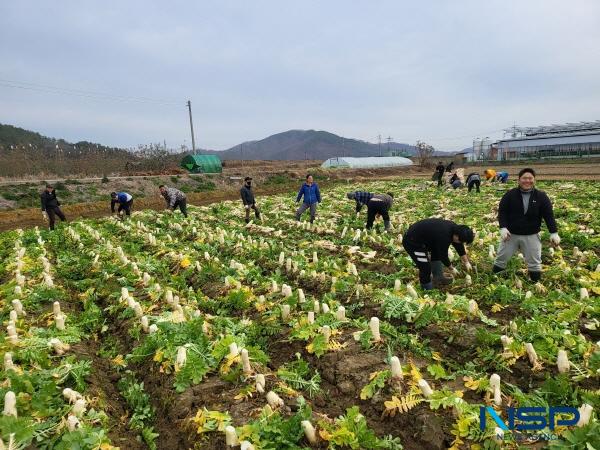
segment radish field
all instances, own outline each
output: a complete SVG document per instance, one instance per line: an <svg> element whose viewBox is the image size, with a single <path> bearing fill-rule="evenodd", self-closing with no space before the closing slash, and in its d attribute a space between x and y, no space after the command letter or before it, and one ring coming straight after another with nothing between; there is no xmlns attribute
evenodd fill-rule
<svg viewBox="0 0 600 450"><path fill-rule="evenodd" d="M494 449L539 448L600 450L600 182L539 182L552 199L562 241L559 248L551 248L545 226L542 232L544 273L540 283L531 283L522 257L514 256L505 272L494 276L491 270L499 239L497 204L508 187L483 185L481 193L437 190L427 182L402 180L340 185L323 191L314 225L294 221L295 194L258 198L264 221L245 225L240 200L190 208L187 220L178 212L137 211L125 222L109 218L59 224L53 233L41 228L0 233L0 301L3 326L0 341L3 362L0 383L2 448L61 449L400 449ZM458 271L448 289L424 292L419 287L417 270L401 243L403 233L415 220L438 216L473 227L476 240L467 249L474 271L464 272L456 255L450 252ZM575 425L556 425L550 420L541 431L503 430L484 408L487 423L481 430L481 407L491 407L506 424L508 408L577 407L580 417ZM366 207L358 217L346 191L394 192L391 232L384 232L380 218L372 232L365 232ZM554 419L568 421L571 416L558 414Z"/></svg>

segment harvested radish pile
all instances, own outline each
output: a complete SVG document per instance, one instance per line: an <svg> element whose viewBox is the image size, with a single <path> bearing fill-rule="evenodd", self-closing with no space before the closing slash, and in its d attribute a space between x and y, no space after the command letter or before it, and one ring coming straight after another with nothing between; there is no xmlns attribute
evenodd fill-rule
<svg viewBox="0 0 600 450"><path fill-rule="evenodd" d="M129 221L89 220L60 225L54 233L37 229L0 233L0 295L3 330L0 340L3 363L0 388L2 448L73 449L312 449L501 449L527 445L527 434L502 430L487 412L486 429L480 430L481 406L491 406L507 424L507 408L568 406L580 409L578 424L543 429L551 439L535 447L600 449L600 183L541 183L553 201L562 241L557 249L549 247L547 230L542 231L544 274L540 283L530 283L522 257L515 257L501 277L490 274L499 236L495 210L505 188L484 186L481 193L439 191L422 183L385 181L325 190L315 225L294 222L294 195L258 199L265 222L244 224L240 202L226 202L206 207L191 207L188 220L178 213L135 212ZM444 291L420 291L415 267L401 245L401 235L413 221L438 216L474 227L476 239L468 248L474 271L456 273L454 283ZM353 202L345 200L345 192L353 189L395 193L391 232L383 233L381 221L373 232L364 232L365 214L356 218Z"/></svg>

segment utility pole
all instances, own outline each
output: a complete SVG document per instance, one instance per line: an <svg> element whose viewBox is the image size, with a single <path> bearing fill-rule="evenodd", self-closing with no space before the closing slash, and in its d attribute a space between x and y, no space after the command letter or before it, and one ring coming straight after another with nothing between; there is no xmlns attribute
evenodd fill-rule
<svg viewBox="0 0 600 450"><path fill-rule="evenodd" d="M381 134L379 134L378 137L379 154L379 158L380 157L382 156L381 139Z"/></svg>
<svg viewBox="0 0 600 450"><path fill-rule="evenodd" d="M392 156L390 152L391 146L392 137L390 136L388 136L387 139L387 146L388 156Z"/></svg>
<svg viewBox="0 0 600 450"><path fill-rule="evenodd" d="M241 143L240 146L240 155L241 167L243 168L244 163L243 160L243 143Z"/></svg>
<svg viewBox="0 0 600 450"><path fill-rule="evenodd" d="M195 140L194 133L192 116L191 105L191 101L189 100L188 99L187 103L189 114L190 125L191 131L192 145L192 149L195 154Z"/></svg>
<svg viewBox="0 0 600 450"><path fill-rule="evenodd" d="M345 138L342 137L341 140L342 138L342 157L345 157Z"/></svg>

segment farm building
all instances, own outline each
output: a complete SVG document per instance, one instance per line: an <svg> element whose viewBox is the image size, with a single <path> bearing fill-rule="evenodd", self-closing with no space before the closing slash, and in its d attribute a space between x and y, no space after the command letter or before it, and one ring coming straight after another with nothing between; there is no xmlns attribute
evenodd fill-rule
<svg viewBox="0 0 600 450"><path fill-rule="evenodd" d="M600 157L600 120L592 122L569 123L562 125L557 125L533 127L514 127L504 131L512 137L500 140L491 146L497 148L496 160L544 158L568 158L591 157Z"/></svg>
<svg viewBox="0 0 600 450"><path fill-rule="evenodd" d="M413 164L413 163L410 159L402 157L336 157L327 159L320 167L327 168L379 168L386 167L409 166Z"/></svg>
<svg viewBox="0 0 600 450"><path fill-rule="evenodd" d="M215 155L203 155L197 154L195 155L187 155L181 162L181 167L188 170L191 173L222 173L222 164L220 159Z"/></svg>

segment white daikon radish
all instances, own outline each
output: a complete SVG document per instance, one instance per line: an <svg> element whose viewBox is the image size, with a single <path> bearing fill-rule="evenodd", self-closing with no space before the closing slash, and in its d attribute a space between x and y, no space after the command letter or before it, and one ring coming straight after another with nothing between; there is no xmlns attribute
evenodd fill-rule
<svg viewBox="0 0 600 450"><path fill-rule="evenodd" d="M317 264L319 260L318 257L317 251L313 251L312 259L312 263L315 264Z"/></svg>
<svg viewBox="0 0 600 450"><path fill-rule="evenodd" d="M303 420L301 423L302 428L306 437L306 438L310 444L316 444L317 442L317 435L315 429L311 423L311 422L307 420Z"/></svg>
<svg viewBox="0 0 600 450"><path fill-rule="evenodd" d="M181 368L185 366L187 358L187 351L184 345L177 348L177 354L176 358L175 369L177 371L181 369Z"/></svg>
<svg viewBox="0 0 600 450"><path fill-rule="evenodd" d="M7 327L7 335L9 340L12 345L17 344L19 340L16 329L14 325L10 325L8 326Z"/></svg>
<svg viewBox="0 0 600 450"><path fill-rule="evenodd" d="M288 257L286 261L286 272L291 272L292 266L292 262L291 258Z"/></svg>
<svg viewBox="0 0 600 450"><path fill-rule="evenodd" d="M290 305L285 304L281 306L281 317L284 321L288 319L290 314Z"/></svg>
<svg viewBox="0 0 600 450"><path fill-rule="evenodd" d="M376 317L371 317L369 324L369 327L374 340L375 341L381 341L381 337L379 327L379 319Z"/></svg>
<svg viewBox="0 0 600 450"><path fill-rule="evenodd" d="M316 299L313 303L313 308L314 312L318 314L320 311L320 302L317 300Z"/></svg>
<svg viewBox="0 0 600 450"><path fill-rule="evenodd" d="M417 299L418 298L418 294L413 286L409 283L408 283L406 288L408 293L413 299Z"/></svg>
<svg viewBox="0 0 600 450"><path fill-rule="evenodd" d="M421 379L418 381L418 385L421 390L422 393L425 398L430 398L433 393L433 391L428 383L425 379Z"/></svg>
<svg viewBox="0 0 600 450"><path fill-rule="evenodd" d="M15 310L11 310L9 314L9 321L16 323L18 319L18 315L16 311Z"/></svg>
<svg viewBox="0 0 600 450"><path fill-rule="evenodd" d="M305 295L302 289L298 289L298 299L299 303L304 303L305 301Z"/></svg>
<svg viewBox="0 0 600 450"><path fill-rule="evenodd" d="M69 403L73 404L79 399L83 398L83 396L78 392L74 390L69 388L64 388L66 389L63 389L62 393L64 397Z"/></svg>
<svg viewBox="0 0 600 450"><path fill-rule="evenodd" d="M468 308L469 314L473 316L475 315L479 312L479 308L477 302L474 300L470 300L468 304Z"/></svg>
<svg viewBox="0 0 600 450"><path fill-rule="evenodd" d="M146 272L145 273L144 271L142 280L144 285L147 286L149 285L151 279L150 275Z"/></svg>
<svg viewBox="0 0 600 450"><path fill-rule="evenodd" d="M243 369L243 374L248 375L252 373L252 369L250 363L248 352L246 349L242 349L241 352L241 357Z"/></svg>
<svg viewBox="0 0 600 450"><path fill-rule="evenodd" d="M272 279L271 292L275 293L279 291L279 288L277 283L274 279L273 281Z"/></svg>
<svg viewBox="0 0 600 450"><path fill-rule="evenodd" d="M237 356L239 353L239 348L236 342L232 342L234 343L229 344L229 356L234 357L232 356Z"/></svg>
<svg viewBox="0 0 600 450"><path fill-rule="evenodd" d="M253 444L248 441L241 441L240 446L240 450L255 450L255 448Z"/></svg>
<svg viewBox="0 0 600 450"><path fill-rule="evenodd" d="M140 320L142 328L145 333L148 333L149 331L149 321L147 316L142 316Z"/></svg>
<svg viewBox="0 0 600 450"><path fill-rule="evenodd" d="M345 307L340 305L337 310L336 315L336 319L340 321L344 321L346 319L345 315L346 309L345 311Z"/></svg>
<svg viewBox="0 0 600 450"><path fill-rule="evenodd" d="M515 321L509 321L509 327L512 333L517 333L518 331L518 327Z"/></svg>
<svg viewBox="0 0 600 450"><path fill-rule="evenodd" d="M321 329L321 333L324 337L326 342L329 342L329 340L331 336L331 329L328 325L324 325Z"/></svg>
<svg viewBox="0 0 600 450"><path fill-rule="evenodd" d="M348 230L348 228L346 225L343 229L341 236L342 240L344 238Z"/></svg>
<svg viewBox="0 0 600 450"><path fill-rule="evenodd" d="M326 314L330 312L330 309L327 303L322 303L321 306L321 310L323 314Z"/></svg>
<svg viewBox="0 0 600 450"><path fill-rule="evenodd" d="M525 343L525 349L528 356L530 362L532 366L536 366L538 359L537 354L532 344L533 343Z"/></svg>
<svg viewBox="0 0 600 450"><path fill-rule="evenodd" d="M582 427L588 424L591 418L591 413L592 415L593 408L591 405L587 404L583 404L579 409L580 418L576 425L578 427Z"/></svg>
<svg viewBox="0 0 600 450"><path fill-rule="evenodd" d="M394 379L399 380L403 379L403 374L401 364L399 358L396 356L394 356L390 358L390 362L392 377Z"/></svg>
<svg viewBox="0 0 600 450"><path fill-rule="evenodd" d="M133 308L135 315L137 318L141 318L143 315L143 311L140 304L136 302Z"/></svg>
<svg viewBox="0 0 600 450"><path fill-rule="evenodd" d="M52 338L48 343L48 345L52 347L54 351L57 355L63 355L66 351L70 349L70 345L66 344L63 343L60 339L56 338Z"/></svg>
<svg viewBox="0 0 600 450"><path fill-rule="evenodd" d="M292 293L292 288L288 285L287 284L283 284L282 287L281 292L283 296L284 297L286 298L292 296L293 292Z"/></svg>
<svg viewBox="0 0 600 450"><path fill-rule="evenodd" d="M265 376L262 374L257 374L256 379L256 389L258 393L264 393L266 384Z"/></svg>
<svg viewBox="0 0 600 450"><path fill-rule="evenodd" d="M399 279L395 279L394 287L394 291L400 291L401 287L401 281Z"/></svg>
<svg viewBox="0 0 600 450"><path fill-rule="evenodd" d="M498 387L499 388L500 387L501 379L499 375L497 374L492 374L490 377L489 382L490 388L493 390Z"/></svg>
<svg viewBox="0 0 600 450"><path fill-rule="evenodd" d="M14 291L15 295L19 296L22 295L22 290L21 286L17 285L16 287L15 285Z"/></svg>
<svg viewBox="0 0 600 450"><path fill-rule="evenodd" d="M313 324L315 319L315 313L314 311L311 311L307 312L307 320L309 324Z"/></svg>
<svg viewBox="0 0 600 450"><path fill-rule="evenodd" d="M504 349L507 349L513 342L513 338L511 338L506 335L502 335L501 337L501 341Z"/></svg>
<svg viewBox="0 0 600 450"><path fill-rule="evenodd" d="M561 373L565 373L569 371L570 367L570 363L567 354L568 353L564 350L559 350L558 353L557 359L557 363L558 371Z"/></svg>
<svg viewBox="0 0 600 450"><path fill-rule="evenodd" d="M4 398L4 409L3 414L6 416L12 416L17 417L16 400L16 394L12 391L7 391Z"/></svg>
<svg viewBox="0 0 600 450"><path fill-rule="evenodd" d="M148 331L149 334L152 334L158 331L158 326L155 324L153 324L149 326Z"/></svg>
<svg viewBox="0 0 600 450"><path fill-rule="evenodd" d="M65 329L65 323L66 315L62 314L56 316L55 321L56 328L61 331L64 331Z"/></svg>
<svg viewBox="0 0 600 450"><path fill-rule="evenodd" d="M165 295L164 295L166 303L171 304L173 303L174 299L174 298L172 290L168 289L165 291Z"/></svg>
<svg viewBox="0 0 600 450"><path fill-rule="evenodd" d="M526 300L527 299L530 299L533 295L533 293L529 290L528 290L525 295Z"/></svg>
<svg viewBox="0 0 600 450"><path fill-rule="evenodd" d="M77 430L80 426L80 422L78 418L74 415L69 415L67 419L67 427L70 432L73 432Z"/></svg>
<svg viewBox="0 0 600 450"><path fill-rule="evenodd" d="M82 398L76 400L75 403L72 408L72 414L76 416L76 417L80 417L85 413L86 409L86 401Z"/></svg>
<svg viewBox="0 0 600 450"><path fill-rule="evenodd" d="M12 305L13 309L17 314L18 316L22 316L26 315L22 305L21 301L17 299L13 299L12 301Z"/></svg>
<svg viewBox="0 0 600 450"><path fill-rule="evenodd" d="M12 358L12 354L10 352L6 352L4 355L4 369L5 371L14 370L15 368Z"/></svg>
<svg viewBox="0 0 600 450"><path fill-rule="evenodd" d="M55 318L60 315L61 315L61 310L60 303L57 301L56 300L53 304L53 314Z"/></svg>
<svg viewBox="0 0 600 450"><path fill-rule="evenodd" d="M494 387L494 404L497 406L501 406L502 404L502 398L501 391L500 387L496 387L495 389Z"/></svg>
<svg viewBox="0 0 600 450"><path fill-rule="evenodd" d="M580 299L582 300L589 299L589 293L587 289L588 288L582 287L580 290Z"/></svg>
<svg viewBox="0 0 600 450"><path fill-rule="evenodd" d="M284 406L284 402L275 392L271 391L269 391L266 395L266 399L268 403L268 404L272 409L276 409L280 407Z"/></svg>
<svg viewBox="0 0 600 450"><path fill-rule="evenodd" d="M465 281L466 285L472 285L472 279L471 275L467 274L465 277Z"/></svg>
<svg viewBox="0 0 600 450"><path fill-rule="evenodd" d="M285 253L282 251L279 256L279 265L282 267L285 261Z"/></svg>
<svg viewBox="0 0 600 450"><path fill-rule="evenodd" d="M239 443L236 431L234 427L230 425L225 428L225 435L226 445L229 447L236 447L240 444Z"/></svg>

